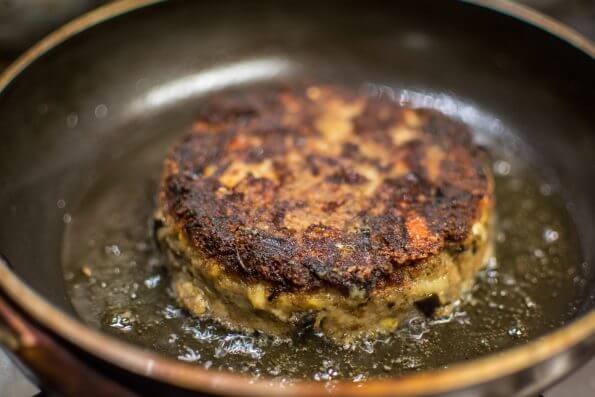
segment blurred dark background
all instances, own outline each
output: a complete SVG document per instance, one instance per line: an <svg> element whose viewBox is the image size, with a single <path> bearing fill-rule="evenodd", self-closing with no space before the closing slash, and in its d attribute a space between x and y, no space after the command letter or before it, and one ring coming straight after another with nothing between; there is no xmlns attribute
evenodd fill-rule
<svg viewBox="0 0 595 397"><path fill-rule="evenodd" d="M66 21L75 17L88 10L107 2L106 0L0 0L0 53L4 59L17 54L31 45L41 37Z"/></svg>
<svg viewBox="0 0 595 397"><path fill-rule="evenodd" d="M43 36L66 21L88 10L108 2L108 0L0 0L0 62L6 63ZM595 0L518 0L547 14L571 26L591 39L595 39Z"/></svg>

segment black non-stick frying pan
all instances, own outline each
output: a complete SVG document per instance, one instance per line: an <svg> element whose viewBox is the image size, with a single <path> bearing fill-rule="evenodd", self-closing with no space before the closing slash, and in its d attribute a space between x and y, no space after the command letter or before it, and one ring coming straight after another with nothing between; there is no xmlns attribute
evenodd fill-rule
<svg viewBox="0 0 595 397"><path fill-rule="evenodd" d="M62 268L62 241L66 223L64 203L77 203L95 177L115 159L126 159L131 149L168 131L189 124L198 98L221 89L274 80L318 79L349 83L384 82L422 92L448 93L488 112L522 139L560 186L577 229L587 287L573 320L538 339L500 354L437 370L359 384L337 382L331 391L343 395L524 395L542 390L591 356L595 345L595 281L590 270L595 260L595 106L595 49L590 42L562 26L522 7L500 1L294 2L290 3L226 1L213 2L132 0L117 2L89 14L56 31L24 55L0 77L0 253L0 284L3 294L0 312L5 322L0 337L41 380L69 395L183 395L195 392L234 395L328 394L324 384L306 381L280 389L264 381L249 381L239 375L210 371L165 358L104 335L78 322L66 293Z"/></svg>

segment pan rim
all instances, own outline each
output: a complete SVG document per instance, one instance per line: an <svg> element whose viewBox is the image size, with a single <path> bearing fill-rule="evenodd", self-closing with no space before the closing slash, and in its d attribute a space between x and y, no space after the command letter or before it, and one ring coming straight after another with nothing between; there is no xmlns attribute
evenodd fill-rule
<svg viewBox="0 0 595 397"><path fill-rule="evenodd" d="M270 379L254 380L238 374L210 371L147 351L92 329L48 302L29 287L12 272L6 262L0 256L0 288L32 318L41 325L93 355L123 369L142 376L150 376L158 380L175 386L214 393L230 393L234 395L327 395L328 390L323 383L307 381L296 381L294 385L281 388L271 384ZM333 385L334 391L342 395L376 395L389 393L393 395L422 395L443 393L484 383L518 372L540 363L578 344L595 333L595 310L591 310L581 318L558 330L520 346L464 363L456 363L445 369L430 370L383 380L370 380L362 384L340 381ZM126 13L164 1L160 0L120 0L92 11L63 26L40 41L8 67L0 76L0 93L30 65L47 52L88 28ZM595 45L588 39L560 23L525 6L502 0L459 0L467 3L492 10L530 24L562 40L595 59Z"/></svg>

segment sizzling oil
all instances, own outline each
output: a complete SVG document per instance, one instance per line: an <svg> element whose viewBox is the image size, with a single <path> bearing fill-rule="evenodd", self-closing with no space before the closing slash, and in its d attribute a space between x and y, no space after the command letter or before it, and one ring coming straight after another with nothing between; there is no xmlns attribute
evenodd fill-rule
<svg viewBox="0 0 595 397"><path fill-rule="evenodd" d="M338 347L327 342L320 335L310 334L289 340L230 332L210 321L193 318L178 306L173 296L163 257L155 245L151 231L151 222L157 183L165 150L179 134L162 134L126 154L121 160L113 161L74 210L67 213L64 220L68 223L64 246L64 273L73 306L83 321L98 329L135 344L203 367L283 379L311 379L323 381L344 378L359 382L371 377L395 376L400 373L442 367L521 344L562 325L573 317L582 294L581 261L580 249L570 218L556 189L534 173L522 153L507 146L507 139L487 139L494 159L497 224L494 254L480 273L472 293L460 302L448 318L427 319L420 313L392 335ZM60 208L67 204L58 202Z"/></svg>

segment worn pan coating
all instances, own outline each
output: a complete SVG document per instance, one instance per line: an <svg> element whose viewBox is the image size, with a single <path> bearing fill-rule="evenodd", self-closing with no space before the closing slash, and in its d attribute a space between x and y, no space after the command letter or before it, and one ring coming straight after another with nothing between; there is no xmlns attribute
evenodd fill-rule
<svg viewBox="0 0 595 397"><path fill-rule="evenodd" d="M581 238L587 267L595 261L595 198L593 156L595 149L595 49L591 43L574 32L526 8L502 1L303 2L288 4L223 1L207 4L189 1L125 0L108 5L63 27L32 48L0 76L0 207L3 219L0 231L0 283L2 289L0 338L43 381L69 395L149 395L221 394L230 395L327 395L324 384L303 382L280 390L263 381L250 382L239 375L212 372L158 356L97 333L75 319L63 285L60 256L64 219L55 202L62 198L73 203L103 162L171 125L190 120L193 97L227 86L314 73L321 78L343 81L397 81L404 86L452 92L490 110L519 131L562 183ZM570 324L524 346L445 369L368 382L364 386L339 382L333 390L338 395L527 395L544 389L590 357L595 347L595 282L590 278L591 295L582 303L581 316Z"/></svg>

